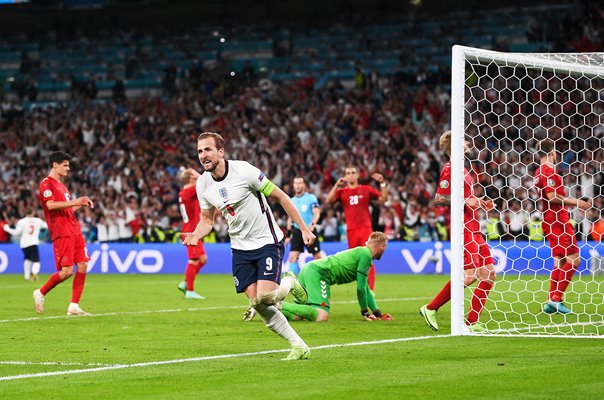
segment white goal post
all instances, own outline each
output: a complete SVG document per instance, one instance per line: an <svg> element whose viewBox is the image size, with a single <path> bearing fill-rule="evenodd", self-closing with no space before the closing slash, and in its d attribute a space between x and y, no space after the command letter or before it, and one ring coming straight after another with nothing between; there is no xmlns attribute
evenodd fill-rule
<svg viewBox="0 0 604 400"><path fill-rule="evenodd" d="M474 182L480 194L493 199L497 209L493 214L479 213L482 222L491 214L493 221L500 220L504 230L498 238L495 232L488 242L495 258L497 278L480 317L487 330L483 335L518 335L560 337L604 337L604 262L597 262L599 255L604 255L604 247L587 232L577 233L581 262L565 293L565 302L573 311L567 314L545 312L544 306L550 294L550 273L553 261L547 238L540 240L534 235L510 233L507 219L521 220L520 214L539 224L541 204L539 192L533 185L533 175L540 162L536 146L539 141L548 138L555 142L567 196L571 198L588 198L593 202L592 209L582 212L568 206L572 217L586 227L602 218L602 167L604 160L604 53L569 54L555 53L505 53L454 45L452 54L451 109L452 148L451 153L451 335L470 335L465 319L470 306L471 288L464 288L464 165L468 168L473 176L481 176L484 182ZM472 148L469 156L464 155L464 140L468 140Z"/></svg>

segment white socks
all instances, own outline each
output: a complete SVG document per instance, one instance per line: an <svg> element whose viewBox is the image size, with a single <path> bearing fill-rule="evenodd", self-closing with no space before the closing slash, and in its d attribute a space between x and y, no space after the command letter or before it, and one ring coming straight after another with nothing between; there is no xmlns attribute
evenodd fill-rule
<svg viewBox="0 0 604 400"><path fill-rule="evenodd" d="M278 297L277 301L282 301L290 292L293 288L294 286L294 282L292 278L288 276L281 278L281 282L280 285L278 289Z"/></svg>
<svg viewBox="0 0 604 400"><path fill-rule="evenodd" d="M25 261L24 259L23 269L24 267L24 278L25 280L29 280L31 276L32 270L32 263L31 261L26 259Z"/></svg>
<svg viewBox="0 0 604 400"><path fill-rule="evenodd" d="M37 275L39 274L41 266L40 267L40 262L33 262L31 268L31 273Z"/></svg>
<svg viewBox="0 0 604 400"><path fill-rule="evenodd" d="M287 340L290 344L305 348L309 347L305 343L289 324L286 317L274 306L270 306L261 303L254 305L254 307L265 323L267 327L278 335Z"/></svg>

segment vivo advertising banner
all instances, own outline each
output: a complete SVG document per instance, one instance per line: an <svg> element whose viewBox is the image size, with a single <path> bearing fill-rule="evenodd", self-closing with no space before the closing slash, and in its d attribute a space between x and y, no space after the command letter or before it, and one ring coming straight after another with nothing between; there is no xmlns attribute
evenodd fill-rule
<svg viewBox="0 0 604 400"><path fill-rule="evenodd" d="M187 252L182 244L133 244L111 243L109 244L91 244L87 246L90 257L89 272L99 274L131 274L135 273L152 274L162 273L169 274L183 274L187 263ZM375 262L379 274L450 274L450 242L390 242L386 251L381 260ZM498 272L534 272L547 274L553 266L550 249L545 243L511 242L492 244L492 250ZM231 252L229 243L205 244L208 260L201 273L220 274L231 274ZM21 250L16 244L1 244L0 249L0 274L23 274L23 255ZM604 255L604 246L598 242L587 242L580 245L582 262L579 271L590 270L592 259L599 259L600 254ZM40 245L41 273L48 274L55 271L52 246L48 244ZM331 254L348 249L345 242L320 243L324 253ZM309 253L302 253L299 263L301 267L313 258ZM286 251L285 261L288 255Z"/></svg>

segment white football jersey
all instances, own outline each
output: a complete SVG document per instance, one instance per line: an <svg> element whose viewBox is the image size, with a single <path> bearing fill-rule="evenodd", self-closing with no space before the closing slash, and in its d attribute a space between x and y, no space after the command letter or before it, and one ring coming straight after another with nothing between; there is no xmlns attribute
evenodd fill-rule
<svg viewBox="0 0 604 400"><path fill-rule="evenodd" d="M259 190L268 180L264 174L257 168L245 161L225 161L226 170L224 177L220 180L215 180L210 173L203 173L197 180L196 189L201 209L209 209L213 206L220 211L228 223L228 232L231 239L231 248L239 250L253 250L258 249L268 244L280 242L284 237L274 218L265 196Z"/></svg>
<svg viewBox="0 0 604 400"><path fill-rule="evenodd" d="M5 230L12 235L20 235L20 247L23 248L29 247L35 245L39 245L39 238L40 230L43 228L48 229L47 224L42 219L35 217L25 217L18 221L14 229L11 228L7 225L3 226Z"/></svg>

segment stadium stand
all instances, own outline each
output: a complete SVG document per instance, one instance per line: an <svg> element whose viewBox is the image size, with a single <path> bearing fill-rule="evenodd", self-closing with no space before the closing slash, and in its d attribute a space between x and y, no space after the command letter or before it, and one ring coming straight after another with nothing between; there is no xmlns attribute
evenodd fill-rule
<svg viewBox="0 0 604 400"><path fill-rule="evenodd" d="M88 240L97 240L97 223L135 228L131 237L112 237L107 240L132 240L140 229L139 241L153 240L148 233L155 227L168 231L179 222L176 173L181 166L198 167L194 147L196 135L204 129L224 133L232 147L226 149L229 157L245 159L262 168L279 186L286 189L296 174L307 175L311 190L322 199L348 162L363 166L362 179L367 179L374 172L384 173L391 184L391 201L375 214L375 225L385 229L393 240L430 240L443 237L441 212L430 204L443 160L436 142L440 133L450 125L450 50L453 43L514 52L603 50L602 11L597 5L562 4L555 6L500 10L496 12L459 12L420 18L416 15L392 15L359 26L352 17L327 26L270 29L260 24L237 27L201 25L189 30L118 30L87 35L65 35L50 31L47 35L7 34L0 39L0 154L0 219L13 222L28 206L36 206L36 187L47 166L47 154L59 148L75 155L78 167L70 185L76 195L79 191L90 195L100 206L79 215ZM593 184L601 210L603 177L600 172ZM227 234L218 225L217 240L226 240ZM594 158L604 162L602 150ZM341 213L335 214L342 225Z"/></svg>

